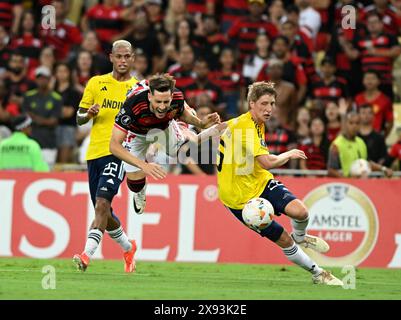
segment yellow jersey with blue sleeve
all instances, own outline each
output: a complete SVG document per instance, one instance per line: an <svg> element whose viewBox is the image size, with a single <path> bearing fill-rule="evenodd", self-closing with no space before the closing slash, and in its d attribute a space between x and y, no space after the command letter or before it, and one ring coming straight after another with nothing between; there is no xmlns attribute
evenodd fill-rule
<svg viewBox="0 0 401 320"><path fill-rule="evenodd" d="M86 160L96 159L105 156L110 155L109 148L109 144L111 137L112 129L114 125L115 118L126 99L127 93L139 81L134 77L126 81L117 81L110 72L109 74L95 76L90 79L87 84L84 91L83 96L79 104L80 108L89 109L92 105L97 104L100 106L98 114L93 119L93 124L90 135L90 141L86 155Z"/></svg>
<svg viewBox="0 0 401 320"><path fill-rule="evenodd" d="M261 195L265 188L267 183L273 176L270 172L262 168L260 164L256 161L256 157L262 155L269 154L265 139L265 130L264 124L259 125L254 122L251 116L250 111L238 117L227 121L227 129L221 137L217 157L218 183L218 189L219 197L225 206L234 209L242 209L247 201Z"/></svg>

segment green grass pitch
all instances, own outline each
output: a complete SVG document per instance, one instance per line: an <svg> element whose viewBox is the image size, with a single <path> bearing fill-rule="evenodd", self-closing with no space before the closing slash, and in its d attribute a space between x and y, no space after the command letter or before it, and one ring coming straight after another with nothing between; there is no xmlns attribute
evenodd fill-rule
<svg viewBox="0 0 401 320"><path fill-rule="evenodd" d="M297 299L401 299L401 269L393 269L357 268L356 273L356 289L346 289L339 287L330 287L312 284L310 274L295 266L197 263L138 262L136 274L124 274L122 261L93 261L85 273L78 272L71 260L61 259L46 260L21 258L0 258L0 299L130 299L153 300L234 299L244 300ZM42 279L47 275L41 272L46 265L54 266L56 274L56 289L42 289ZM345 277L340 268L327 268L340 278Z"/></svg>

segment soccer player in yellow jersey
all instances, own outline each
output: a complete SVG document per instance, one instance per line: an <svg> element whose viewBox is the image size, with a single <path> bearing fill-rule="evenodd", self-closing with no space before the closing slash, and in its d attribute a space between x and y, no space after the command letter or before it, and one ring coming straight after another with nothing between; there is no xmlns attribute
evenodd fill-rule
<svg viewBox="0 0 401 320"><path fill-rule="evenodd" d="M119 186L124 178L124 171L120 160L109 152L109 144L116 115L126 99L127 93L138 81L130 75L134 60L134 52L130 42L123 40L119 40L113 43L110 60L113 64L113 71L108 74L93 77L89 80L84 92L77 114L77 122L80 126L92 119L93 123L90 135L90 142L86 156L88 171L91 199L95 208L95 217L88 235L84 251L74 256L73 260L81 271L85 271L101 240L105 231L124 249L125 272L135 272L135 266L134 256L136 249L136 244L134 240L129 240L122 228L121 224L111 207L113 197L117 194Z"/></svg>
<svg viewBox="0 0 401 320"><path fill-rule="evenodd" d="M312 273L312 279L314 283L323 283L329 285L342 285L341 281L328 272L319 267L298 245L311 248L319 252L327 252L329 248L328 244L322 239L305 234L308 223L308 211L305 205L290 192L283 184L276 180L268 170L281 166L291 159L306 159L304 152L300 150L294 149L279 155L270 155L266 145L264 133L265 123L270 117L275 106L276 92L272 83L256 82L250 86L247 99L249 108L248 112L227 122L227 129L221 137L217 161L219 198L235 217L245 224L242 218L242 209L250 199L258 197L267 199L273 206L276 215L284 214L290 218L294 231L291 235L277 222L273 221L268 227L262 230L253 230L280 246L289 260Z"/></svg>

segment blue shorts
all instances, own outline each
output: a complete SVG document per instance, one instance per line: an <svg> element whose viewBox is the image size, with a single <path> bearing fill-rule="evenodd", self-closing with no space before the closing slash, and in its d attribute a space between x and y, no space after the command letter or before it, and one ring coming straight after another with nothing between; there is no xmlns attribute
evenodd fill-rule
<svg viewBox="0 0 401 320"><path fill-rule="evenodd" d="M87 161L89 181L90 192L93 205L95 206L97 197L103 198L111 202L113 198L118 192L119 187L124 178L125 174L122 164L121 160L113 155L109 155L100 158Z"/></svg>
<svg viewBox="0 0 401 320"><path fill-rule="evenodd" d="M275 215L279 216L280 215L285 212L285 206L296 198L282 183L276 180L272 179L268 181L268 182L263 192L259 197L268 200L272 205L274 209ZM273 220L271 224L266 228L262 230L252 230L274 242L278 241L284 229L279 223ZM238 219L245 225L246 225L242 217L242 209L236 209L228 208L235 216Z"/></svg>

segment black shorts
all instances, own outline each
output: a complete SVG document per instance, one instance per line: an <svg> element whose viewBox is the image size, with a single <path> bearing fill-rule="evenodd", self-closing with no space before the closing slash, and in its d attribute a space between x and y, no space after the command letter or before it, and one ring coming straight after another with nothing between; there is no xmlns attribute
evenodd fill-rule
<svg viewBox="0 0 401 320"><path fill-rule="evenodd" d="M272 205L274 209L274 213L278 216L285 212L285 206L296 198L282 183L276 180L272 179L268 181L268 182L263 192L259 197L268 200ZM271 224L266 228L262 230L257 230L251 229L264 237L268 238L275 243L280 237L284 229L279 223L273 220ZM242 209L234 209L227 207L235 216L238 219L245 225L246 225L242 217Z"/></svg>
<svg viewBox="0 0 401 320"><path fill-rule="evenodd" d="M121 160L113 155L109 155L100 158L87 161L89 181L90 193L92 202L95 207L97 197L104 198L111 202L113 198L118 192L119 187L124 178L125 174L122 164Z"/></svg>

